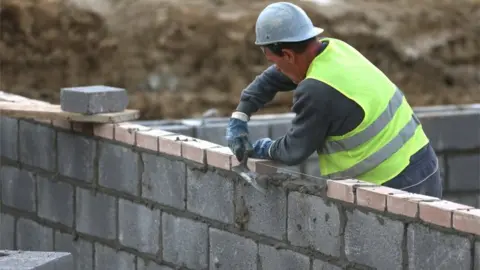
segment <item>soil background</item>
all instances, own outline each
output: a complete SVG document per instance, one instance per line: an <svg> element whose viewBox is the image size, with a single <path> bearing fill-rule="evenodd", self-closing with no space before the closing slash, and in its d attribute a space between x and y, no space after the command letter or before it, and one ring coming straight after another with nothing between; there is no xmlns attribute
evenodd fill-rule
<svg viewBox="0 0 480 270"><path fill-rule="evenodd" d="M149 119L197 117L210 108L217 109L221 116L229 115L236 107L241 91L268 66L261 51L254 45L254 25L259 12L271 1L231 0L0 0L0 90L55 103L59 103L59 94L62 87L93 85L106 85L126 88L130 96L130 108L141 109L142 119ZM405 93L413 106L474 103L480 102L480 0L317 0L313 1L291 1L304 7L316 25L325 29L325 35L345 40L355 47L390 77ZM292 92L279 95L258 113L289 112L292 104Z"/></svg>

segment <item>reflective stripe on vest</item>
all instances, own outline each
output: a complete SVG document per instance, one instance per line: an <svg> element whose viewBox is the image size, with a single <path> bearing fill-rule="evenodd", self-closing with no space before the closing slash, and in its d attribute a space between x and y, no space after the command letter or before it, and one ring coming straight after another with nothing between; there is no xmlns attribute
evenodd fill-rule
<svg viewBox="0 0 480 270"><path fill-rule="evenodd" d="M327 154L332 154L338 152L350 150L355 148L366 142L381 132L388 124L402 104L404 95L401 91L397 88L389 102L386 108L378 118L370 125L366 129L361 132L356 134L351 137L344 139L336 141L327 141L323 149L322 148L322 153Z"/></svg>
<svg viewBox="0 0 480 270"><path fill-rule="evenodd" d="M385 160L387 159L400 149L415 134L416 129L420 123L417 117L412 113L412 118L400 131L392 140L376 152L367 158L348 169L335 173L329 175L328 177L332 179L346 179L354 177L362 174L369 171L379 165Z"/></svg>

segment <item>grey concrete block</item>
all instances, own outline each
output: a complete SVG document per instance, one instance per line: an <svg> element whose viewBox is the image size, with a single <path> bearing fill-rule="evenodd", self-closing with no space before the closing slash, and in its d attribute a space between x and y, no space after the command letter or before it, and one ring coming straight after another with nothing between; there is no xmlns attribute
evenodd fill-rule
<svg viewBox="0 0 480 270"><path fill-rule="evenodd" d="M352 213L347 211L347 222L344 235L345 241L345 252L348 260L354 262L362 264L379 269L402 269L402 245L404 230L404 223L370 213L367 214L354 209Z"/></svg>
<svg viewBox="0 0 480 270"><path fill-rule="evenodd" d="M0 270L50 270L69 269L73 269L73 258L71 254L63 252L47 252L25 251L8 251L0 250Z"/></svg>
<svg viewBox="0 0 480 270"><path fill-rule="evenodd" d="M61 182L53 182L51 179L37 176L38 206L38 215L43 218L50 220L54 222L58 222L67 226L71 227L73 226L74 208L73 209L74 201L74 188L69 184Z"/></svg>
<svg viewBox="0 0 480 270"><path fill-rule="evenodd" d="M6 214L0 213L0 249L7 249L14 250L15 221L14 217Z"/></svg>
<svg viewBox="0 0 480 270"><path fill-rule="evenodd" d="M209 124L202 126L200 126L196 128L196 137L200 139L206 140L211 142L225 146L227 146L226 137L225 139L226 134L226 130L227 124L225 123L212 123L214 124Z"/></svg>
<svg viewBox="0 0 480 270"><path fill-rule="evenodd" d="M139 175L138 171L139 161L139 156L130 148L105 142L99 142L99 174L98 176L100 185L120 191L122 191L134 195L138 195L138 187Z"/></svg>
<svg viewBox="0 0 480 270"><path fill-rule="evenodd" d="M422 115L420 118L423 128L430 140L434 149L438 151L449 150L472 149L480 147L480 112L464 111L466 112L441 112ZM461 140L458 139L459 131L463 131Z"/></svg>
<svg viewBox="0 0 480 270"><path fill-rule="evenodd" d="M291 119L284 119L280 120L277 120L267 121L270 126L270 135L272 139L276 139L283 136L288 132L291 127Z"/></svg>
<svg viewBox="0 0 480 270"><path fill-rule="evenodd" d="M263 122L251 121L248 124L249 134L249 138L252 143L253 143L257 140L263 138L270 137L270 129L267 123ZM225 125L224 132L226 128L226 126Z"/></svg>
<svg viewBox="0 0 480 270"><path fill-rule="evenodd" d="M143 205L136 204L119 198L119 209L118 213L119 225L119 240L122 245L134 248L139 251L152 254L156 254L160 248L160 238L159 240L161 219L160 214L160 210L152 210Z"/></svg>
<svg viewBox="0 0 480 270"><path fill-rule="evenodd" d="M71 270L93 270L93 244L80 238L76 239L71 235L59 232L55 232L55 251L68 252L72 254L75 267Z"/></svg>
<svg viewBox="0 0 480 270"><path fill-rule="evenodd" d="M76 188L76 227L77 231L99 237L109 239L115 239L116 235L116 198L97 192L95 195L93 191L80 188Z"/></svg>
<svg viewBox="0 0 480 270"><path fill-rule="evenodd" d="M85 114L90 114L107 113L124 111L128 105L128 96L125 89L99 85L94 86L76 87L66 88L62 88L60 94L60 104L63 111Z"/></svg>
<svg viewBox="0 0 480 270"><path fill-rule="evenodd" d="M167 131L180 134L186 136L196 136L196 129L195 127L179 124L176 124L172 125L166 125L154 126L151 128L156 128Z"/></svg>
<svg viewBox="0 0 480 270"><path fill-rule="evenodd" d="M162 217L162 228L163 250L163 259L176 265L180 265L188 267L190 269L208 269L208 228L207 224L190 220L185 218L177 217L163 212Z"/></svg>
<svg viewBox="0 0 480 270"><path fill-rule="evenodd" d="M156 263L151 261L147 261L139 257L137 257L137 270L175 270L167 266L156 264Z"/></svg>
<svg viewBox="0 0 480 270"><path fill-rule="evenodd" d="M96 243L94 244L95 254L95 269L102 270L130 270L135 269L135 255L122 251L117 251L109 247Z"/></svg>
<svg viewBox="0 0 480 270"><path fill-rule="evenodd" d="M18 119L14 118L10 118L5 116L0 116L0 156L2 156L14 160L18 160Z"/></svg>
<svg viewBox="0 0 480 270"><path fill-rule="evenodd" d="M234 184L231 180L211 171L205 173L199 170L187 168L187 209L192 212L208 218L214 219L226 223L233 223L234 219L234 207L233 203L234 199Z"/></svg>
<svg viewBox="0 0 480 270"><path fill-rule="evenodd" d="M475 244L474 262L474 270L480 270L480 242L478 241L476 241Z"/></svg>
<svg viewBox="0 0 480 270"><path fill-rule="evenodd" d="M308 256L301 254L288 250L281 249L277 249L274 247L263 245L259 245L259 258L260 256L259 264L260 264L259 268L263 270L289 270L293 269L298 270L309 270L310 264L310 260Z"/></svg>
<svg viewBox="0 0 480 270"><path fill-rule="evenodd" d="M45 227L33 221L21 218L17 220L16 237L16 245L17 249L23 250L42 251L53 251L53 229Z"/></svg>
<svg viewBox="0 0 480 270"><path fill-rule="evenodd" d="M210 263L209 270L221 270L244 269L253 270L257 269L257 259L258 245L252 240L227 232L212 228L209 229L210 240L210 257L209 259Z"/></svg>
<svg viewBox="0 0 480 270"><path fill-rule="evenodd" d="M247 230L260 234L266 235L281 240L286 238L287 200L285 190L278 188L268 188L266 195L259 192L248 183L242 180L237 186L236 198L237 214L241 214L245 209L248 213L248 222L246 225ZM246 208L241 210L240 207Z"/></svg>
<svg viewBox="0 0 480 270"><path fill-rule="evenodd" d="M305 161L305 166L304 170L305 174L311 176L315 177L319 177L321 176L320 172L319 163L318 157L311 157Z"/></svg>
<svg viewBox="0 0 480 270"><path fill-rule="evenodd" d="M407 248L409 269L414 270L420 269L425 270L468 270L472 268L471 248L470 239L459 236L448 234L435 230L429 228L419 224L410 224L407 230Z"/></svg>
<svg viewBox="0 0 480 270"><path fill-rule="evenodd" d="M475 194L457 193L444 193L442 199L462 204L467 205L474 207L477 207L480 197L479 199L479 194Z"/></svg>
<svg viewBox="0 0 480 270"><path fill-rule="evenodd" d="M61 132L57 132L58 165L58 170L60 174L69 177L88 182L92 182L94 177L94 165L96 153L96 141L79 135Z"/></svg>
<svg viewBox="0 0 480 270"><path fill-rule="evenodd" d="M449 155L447 156L448 176L448 183L447 190L452 191L465 191L480 190L480 153L475 154Z"/></svg>
<svg viewBox="0 0 480 270"><path fill-rule="evenodd" d="M142 182L141 188L143 197L159 203L180 209L185 209L185 197L186 167L185 163L146 153L141 153L143 163Z"/></svg>
<svg viewBox="0 0 480 270"><path fill-rule="evenodd" d="M322 198L304 194L297 192L290 192L288 199L288 239L291 244L296 246L309 247L327 255L339 256L340 252L340 246L342 237L341 232L340 214L338 208L333 204L327 204Z"/></svg>
<svg viewBox="0 0 480 270"><path fill-rule="evenodd" d="M313 266L312 270L343 270L343 268L320 260L314 260L313 262Z"/></svg>
<svg viewBox="0 0 480 270"><path fill-rule="evenodd" d="M2 200L4 204L18 209L32 212L36 212L36 199L35 190L36 180L34 174L25 170L20 170L14 167L8 166L0 166L0 172L1 190Z"/></svg>
<svg viewBox="0 0 480 270"><path fill-rule="evenodd" d="M36 123L28 122L24 120L19 120L19 127L20 161L25 164L50 171L54 171L56 166L55 137L55 129Z"/></svg>

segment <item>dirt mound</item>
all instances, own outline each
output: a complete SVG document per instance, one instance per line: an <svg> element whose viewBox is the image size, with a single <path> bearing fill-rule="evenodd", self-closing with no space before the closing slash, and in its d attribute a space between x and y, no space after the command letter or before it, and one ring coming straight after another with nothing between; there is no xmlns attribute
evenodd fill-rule
<svg viewBox="0 0 480 270"><path fill-rule="evenodd" d="M8 91L57 103L60 87L99 84L128 88L131 98L131 107L141 109L143 118L175 118L195 116L212 107L217 108L225 116L235 108L241 91L267 64L260 50L253 45L255 19L268 1L199 0L183 1L179 4L168 0L109 1L87 0L2 0L0 12L1 25L0 50L0 87ZM478 1L456 0L417 1L411 0L357 0L324 2L300 2L316 24L326 29L326 35L345 40L357 48L396 82L414 105L426 105L480 102L480 5ZM281 94L263 112L288 111L291 105L291 94Z"/></svg>

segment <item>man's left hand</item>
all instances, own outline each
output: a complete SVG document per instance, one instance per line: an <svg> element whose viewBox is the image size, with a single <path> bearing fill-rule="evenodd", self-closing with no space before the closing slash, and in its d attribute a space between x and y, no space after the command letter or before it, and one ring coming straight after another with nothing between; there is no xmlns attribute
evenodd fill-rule
<svg viewBox="0 0 480 270"><path fill-rule="evenodd" d="M269 150L273 142L274 141L269 138L263 138L254 142L253 146L254 154L254 158L265 159L271 159L271 157L269 153Z"/></svg>

